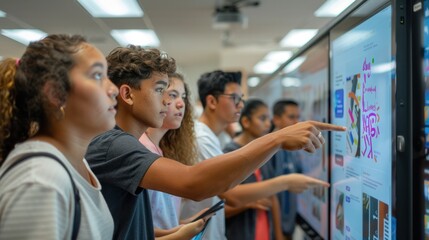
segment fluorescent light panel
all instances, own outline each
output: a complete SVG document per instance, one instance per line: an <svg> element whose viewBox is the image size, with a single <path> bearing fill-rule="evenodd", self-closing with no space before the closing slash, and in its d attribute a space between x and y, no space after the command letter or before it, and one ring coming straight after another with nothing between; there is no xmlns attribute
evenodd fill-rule
<svg viewBox="0 0 429 240"><path fill-rule="evenodd" d="M288 51L271 51L273 52L269 52L264 58L265 61L272 61L280 64L285 62L292 56L292 52Z"/></svg>
<svg viewBox="0 0 429 240"><path fill-rule="evenodd" d="M1 29L1 34L25 45L28 45L30 42L39 40L48 35L44 32L36 29Z"/></svg>
<svg viewBox="0 0 429 240"><path fill-rule="evenodd" d="M262 74L269 74L274 72L280 65L280 64L274 62L266 61L260 61L255 65L253 69L255 73Z"/></svg>
<svg viewBox="0 0 429 240"><path fill-rule="evenodd" d="M256 87L260 82L260 78L258 77L250 77L247 81L247 85L250 87Z"/></svg>
<svg viewBox="0 0 429 240"><path fill-rule="evenodd" d="M304 45L316 35L318 31L317 29L293 29L295 30L291 30L282 40L281 39L280 46L285 47L300 47Z"/></svg>
<svg viewBox="0 0 429 240"><path fill-rule="evenodd" d="M140 6L136 0L78 0L79 3L94 17L106 18L127 17L141 17L144 15L143 11Z"/></svg>
<svg viewBox="0 0 429 240"><path fill-rule="evenodd" d="M296 78L287 77L283 79L282 80L282 85L285 87L299 87L301 86L301 82L300 79Z"/></svg>
<svg viewBox="0 0 429 240"><path fill-rule="evenodd" d="M292 72L298 68L299 68L299 67L306 59L306 57L302 56L304 57L299 57L295 59L287 65L286 66L284 70L285 73L289 73Z"/></svg>
<svg viewBox="0 0 429 240"><path fill-rule="evenodd" d="M0 17L6 17L6 13L0 10Z"/></svg>
<svg viewBox="0 0 429 240"><path fill-rule="evenodd" d="M141 29L130 29L128 30L112 30L111 33L112 37L122 46L126 46L130 44L147 47L157 47L161 44L156 34L153 30L147 29L139 30Z"/></svg>
<svg viewBox="0 0 429 240"><path fill-rule="evenodd" d="M314 12L314 15L318 17L335 17L337 16L351 5L355 0L326 0L326 2L318 9Z"/></svg>

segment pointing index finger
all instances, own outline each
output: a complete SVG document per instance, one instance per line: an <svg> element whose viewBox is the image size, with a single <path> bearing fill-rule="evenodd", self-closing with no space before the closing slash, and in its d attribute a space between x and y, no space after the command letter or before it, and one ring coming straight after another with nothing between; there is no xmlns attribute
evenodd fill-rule
<svg viewBox="0 0 429 240"><path fill-rule="evenodd" d="M346 129L346 127L332 124L320 122L314 121L312 121L312 123L316 128L320 130L335 131L345 131Z"/></svg>

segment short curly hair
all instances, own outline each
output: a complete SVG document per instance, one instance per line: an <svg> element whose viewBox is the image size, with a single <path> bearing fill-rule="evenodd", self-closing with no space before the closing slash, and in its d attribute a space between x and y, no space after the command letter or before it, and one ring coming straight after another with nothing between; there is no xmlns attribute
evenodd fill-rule
<svg viewBox="0 0 429 240"><path fill-rule="evenodd" d="M126 47L120 47L113 49L107 57L108 67L108 75L112 82L119 87L125 84L135 89L139 89L141 80L149 79L155 71L156 72L167 74L173 74L176 70L176 63L174 59L170 57L165 53L157 49L145 49L139 46L129 45Z"/></svg>

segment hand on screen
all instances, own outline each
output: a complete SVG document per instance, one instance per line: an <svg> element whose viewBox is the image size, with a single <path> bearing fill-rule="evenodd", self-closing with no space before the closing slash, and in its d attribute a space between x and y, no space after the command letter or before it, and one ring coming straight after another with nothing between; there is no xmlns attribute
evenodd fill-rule
<svg viewBox="0 0 429 240"><path fill-rule="evenodd" d="M280 178L283 178L284 183L288 185L288 189L287 190L294 193L300 193L308 189L316 187L328 187L331 185L330 184L324 181L311 177L302 174L298 174L294 173L293 174L289 174L280 176Z"/></svg>
<svg viewBox="0 0 429 240"><path fill-rule="evenodd" d="M321 131L344 131L347 129L341 126L325 123L314 121L304 121L282 129L278 131L283 142L282 144L282 148L288 150L304 150L308 152L314 152L318 148L319 148L325 143L325 139L321 133Z"/></svg>

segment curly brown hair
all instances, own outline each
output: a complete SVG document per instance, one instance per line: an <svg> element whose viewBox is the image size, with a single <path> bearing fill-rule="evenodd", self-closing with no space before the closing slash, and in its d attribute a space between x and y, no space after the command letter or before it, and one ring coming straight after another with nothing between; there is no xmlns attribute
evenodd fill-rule
<svg viewBox="0 0 429 240"><path fill-rule="evenodd" d="M182 81L184 85L186 96L184 100L185 106L185 110L183 119L181 125L178 129L173 129L168 131L163 137L160 142L160 148L162 149L164 156L169 158L174 159L186 165L193 165L197 163L197 156L196 139L194 130L193 111L193 107L190 101L190 93L188 85L185 83L183 75L177 73L169 74L170 81L173 77ZM186 143L185 147L178 144Z"/></svg>
<svg viewBox="0 0 429 240"><path fill-rule="evenodd" d="M170 57L165 53L157 49L145 49L139 46L129 45L130 46L116 48L107 56L108 66L108 75L112 82L119 87L125 84L135 89L139 89L141 80L149 79L155 71L156 72L167 74L173 74L176 70L176 64L174 59Z"/></svg>
<svg viewBox="0 0 429 240"><path fill-rule="evenodd" d="M49 115L56 114L59 110L59 106L53 106L48 102L46 97L42 90L44 86L48 81L55 85L55 95L58 99L61 105L65 103L67 97L71 87L69 76L69 72L75 64L74 55L86 41L82 36L76 35L50 35L42 40L30 43L19 62L14 59L5 59L0 64L0 80L2 87L0 92L1 106L0 112L1 116L0 125L0 165L16 144L29 138L33 132L36 123L40 130L47 127L47 121Z"/></svg>

